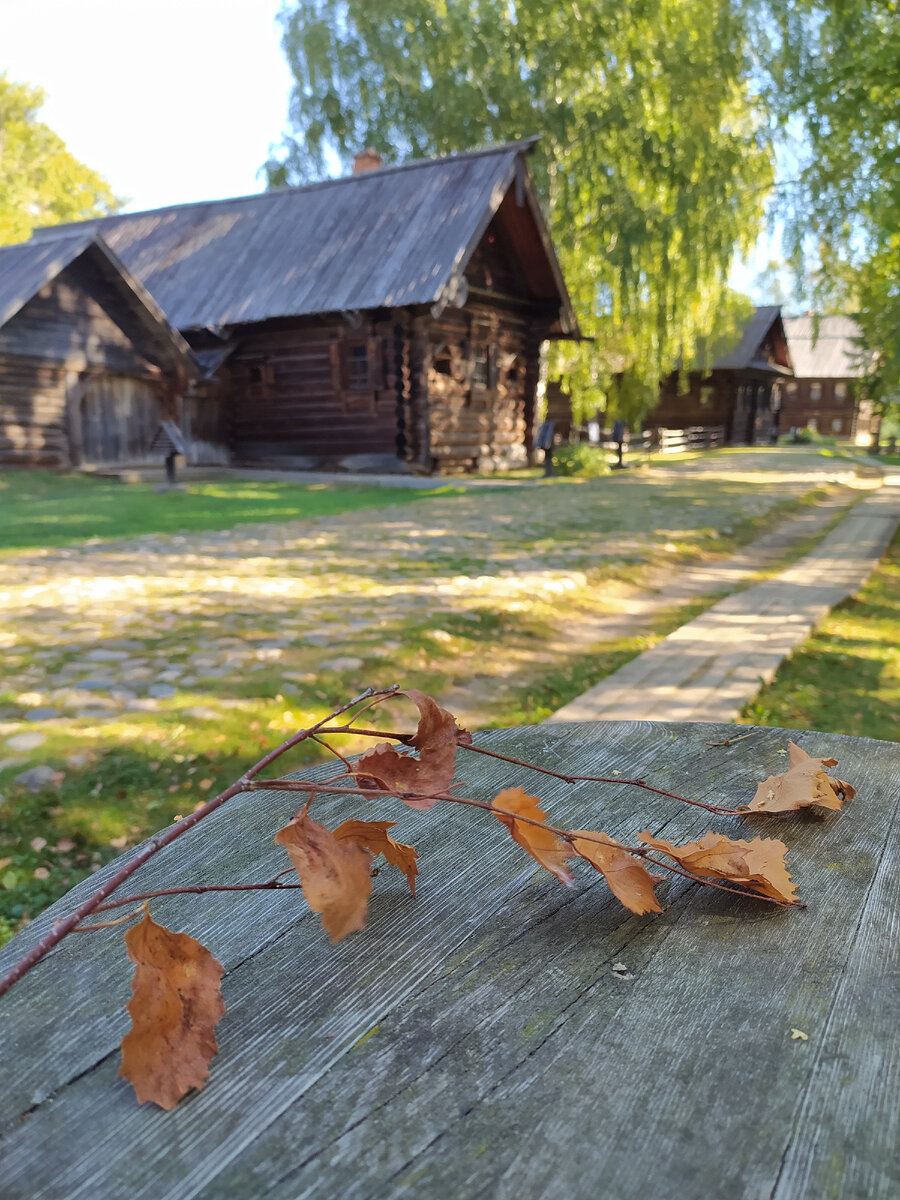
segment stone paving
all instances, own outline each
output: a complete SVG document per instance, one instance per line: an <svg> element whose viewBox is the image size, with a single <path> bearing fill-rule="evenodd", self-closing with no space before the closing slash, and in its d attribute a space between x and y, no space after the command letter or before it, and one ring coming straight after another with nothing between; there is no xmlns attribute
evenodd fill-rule
<svg viewBox="0 0 900 1200"><path fill-rule="evenodd" d="M436 647L455 650L447 687L457 684L463 719L479 720L478 704L465 712L465 694L510 672L500 646L488 648L464 635L488 614L512 622L537 614L559 631L541 660L552 665L583 643L621 635L682 598L728 590L765 562L765 554L715 562L683 573L681 587L672 586L672 569L638 587L616 577L695 548L709 556L717 532L726 535L748 515L762 516L776 504L824 483L853 484L853 467L800 453L770 458L753 454L709 461L576 489L534 487L475 491L404 508L372 510L280 526L241 526L231 531L155 536L4 555L0 561L0 649L4 663L0 700L0 770L39 751L43 730L172 710L186 720L212 720L224 709L246 707L254 679L286 695L317 680L338 679L348 695L361 684L396 682L406 633L412 626ZM803 536L835 512L826 505L816 518L800 517L795 536ZM779 551L778 534L767 551Z"/></svg>

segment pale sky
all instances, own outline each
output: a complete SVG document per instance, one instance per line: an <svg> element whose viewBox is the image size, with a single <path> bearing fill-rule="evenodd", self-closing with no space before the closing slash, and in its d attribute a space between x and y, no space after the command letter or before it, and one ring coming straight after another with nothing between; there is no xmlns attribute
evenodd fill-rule
<svg viewBox="0 0 900 1200"><path fill-rule="evenodd" d="M41 86L48 95L40 116L65 142L75 157L105 176L117 195L128 198L127 212L262 191L257 172L286 127L291 78L280 45L280 29L275 22L282 0L55 0L0 0L0 68L14 80Z"/></svg>
<svg viewBox="0 0 900 1200"><path fill-rule="evenodd" d="M46 0L0 0L0 67L11 79L42 87L48 95L40 117L61 136L74 156L104 176L130 211L259 192L264 186L257 173L286 128L291 77L280 47L279 0ZM748 263L735 265L731 284L751 294L756 303L772 302L754 288L754 277L772 254L772 243L765 237Z"/></svg>

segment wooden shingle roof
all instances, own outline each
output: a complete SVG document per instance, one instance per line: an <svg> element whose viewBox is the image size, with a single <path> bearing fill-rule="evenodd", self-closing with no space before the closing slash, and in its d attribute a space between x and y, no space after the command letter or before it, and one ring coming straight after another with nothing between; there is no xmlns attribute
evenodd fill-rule
<svg viewBox="0 0 900 1200"><path fill-rule="evenodd" d="M860 327L852 317L842 315L822 316L808 315L784 320L784 324L795 375L800 378L821 378L850 379L863 377L872 356L862 349Z"/></svg>
<svg viewBox="0 0 900 1200"><path fill-rule="evenodd" d="M540 298L558 302L563 333L578 329L565 286L524 162L535 138L500 147L377 170L297 188L287 188L240 198L177 206L144 213L115 216L90 222L160 303L172 324L181 329L217 328L281 317L431 304L453 296L465 265L511 186L522 204L531 208L544 251L551 294ZM50 228L32 235L39 242L60 235Z"/></svg>
<svg viewBox="0 0 900 1200"><path fill-rule="evenodd" d="M780 306L764 306L756 308L753 316L744 329L739 344L718 358L712 366L716 369L742 369L757 365L765 367L765 363L758 363L759 350L773 323L780 319Z"/></svg>

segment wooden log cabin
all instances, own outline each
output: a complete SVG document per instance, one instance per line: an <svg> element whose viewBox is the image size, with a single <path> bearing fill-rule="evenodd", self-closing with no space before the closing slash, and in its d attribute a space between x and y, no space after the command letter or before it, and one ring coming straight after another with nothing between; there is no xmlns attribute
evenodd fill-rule
<svg viewBox="0 0 900 1200"><path fill-rule="evenodd" d="M781 413L785 392L785 384L793 378L793 370L780 308L776 306L758 307L745 327L737 345L717 358L708 372L674 373L661 382L659 403L644 417L644 428L656 427L681 429L693 426L724 426L727 443L733 445L768 444L785 428Z"/></svg>
<svg viewBox="0 0 900 1200"><path fill-rule="evenodd" d="M152 440L163 418L184 421L186 392L200 373L184 339L169 325L156 304L98 237L81 231L43 243L0 248L0 465L63 469L78 466L98 466L148 460Z"/></svg>
<svg viewBox="0 0 900 1200"><path fill-rule="evenodd" d="M541 345L546 339L579 336L575 317L526 163L535 140L395 167L382 167L373 151L359 156L353 176L236 199L188 205L89 222L156 299L215 379L206 393L223 411L233 461L306 467L456 472L505 468L527 462L532 446ZM58 228L35 233L37 243L60 237Z"/></svg>

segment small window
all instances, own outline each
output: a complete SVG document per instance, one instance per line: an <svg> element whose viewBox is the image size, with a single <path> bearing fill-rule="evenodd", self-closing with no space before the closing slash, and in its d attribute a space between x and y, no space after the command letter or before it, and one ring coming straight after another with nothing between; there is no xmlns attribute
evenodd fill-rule
<svg viewBox="0 0 900 1200"><path fill-rule="evenodd" d="M788 398L792 398L796 397L798 390L798 385L796 381L787 382L786 389L786 394Z"/></svg>
<svg viewBox="0 0 900 1200"><path fill-rule="evenodd" d="M819 381L810 383L810 402L817 403L821 401L822 393L822 385Z"/></svg>
<svg viewBox="0 0 900 1200"><path fill-rule="evenodd" d="M367 390L371 387L368 348L365 343L356 343L348 346L346 363L347 367L347 384L348 390Z"/></svg>
<svg viewBox="0 0 900 1200"><path fill-rule="evenodd" d="M444 375L449 377L453 375L453 364L452 355L449 347L444 344L435 350L432 362L432 368L436 374Z"/></svg>
<svg viewBox="0 0 900 1200"><path fill-rule="evenodd" d="M845 401L847 396L847 385L843 382L836 382L834 386L834 397L836 402L841 403Z"/></svg>
<svg viewBox="0 0 900 1200"><path fill-rule="evenodd" d="M818 419L815 417L810 417L807 422L807 428L810 430L815 432L818 431Z"/></svg>
<svg viewBox="0 0 900 1200"><path fill-rule="evenodd" d="M249 364L247 377L249 396L254 399L266 399L271 395L274 382L274 372L271 364L263 361L257 361Z"/></svg>
<svg viewBox="0 0 900 1200"><path fill-rule="evenodd" d="M488 347L483 344L476 344L473 349L472 378L472 385L476 387L487 388L489 384L489 360Z"/></svg>
<svg viewBox="0 0 900 1200"><path fill-rule="evenodd" d="M841 434L843 430L843 422L841 418L837 418L832 420L832 432L835 434Z"/></svg>

